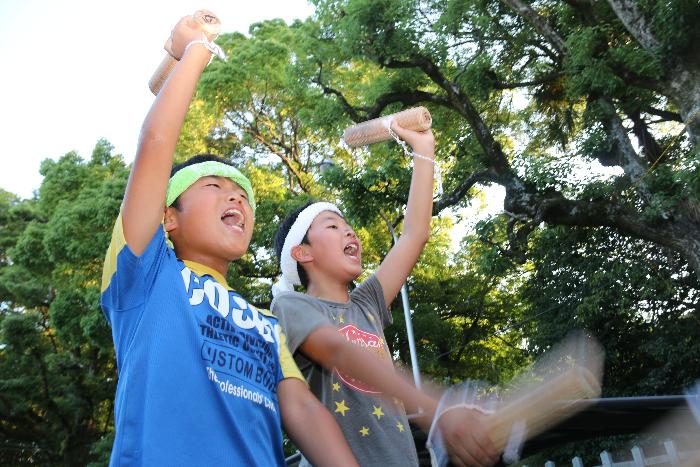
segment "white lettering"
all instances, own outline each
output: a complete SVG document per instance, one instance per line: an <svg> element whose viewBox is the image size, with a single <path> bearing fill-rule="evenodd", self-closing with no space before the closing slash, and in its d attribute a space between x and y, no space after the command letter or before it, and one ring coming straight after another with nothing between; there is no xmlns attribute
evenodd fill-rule
<svg viewBox="0 0 700 467"><path fill-rule="evenodd" d="M242 329L250 329L255 328L261 337L266 341L272 343L276 342L273 326L269 319L238 295L229 295L229 291L225 287L214 280L207 278L200 286L200 278L186 267L181 270L181 274L186 292L191 293L189 303L194 306L201 304L206 296L210 306L225 318L230 314L234 323ZM244 317L244 311L250 315Z"/></svg>
<svg viewBox="0 0 700 467"><path fill-rule="evenodd" d="M181 274L185 287L185 291L189 293L189 286L191 274L191 270L186 267L182 269Z"/></svg>
<svg viewBox="0 0 700 467"><path fill-rule="evenodd" d="M276 408L274 402L257 391L253 391L244 387L235 385L228 380L222 381L219 380L216 372L210 367L206 367L208 379L214 383L218 387L221 392L245 399L264 406L273 412L276 412Z"/></svg>
<svg viewBox="0 0 700 467"><path fill-rule="evenodd" d="M243 310L234 307L231 311L231 315L233 320L235 324L244 329L249 329L254 328L255 324L252 319L248 318L244 319L243 316Z"/></svg>
<svg viewBox="0 0 700 467"><path fill-rule="evenodd" d="M222 285L215 281L207 280L204 284L204 293L207 297L210 305L220 313L223 317L227 317L229 313L229 299L228 292ZM218 299L218 305L217 302L217 297Z"/></svg>

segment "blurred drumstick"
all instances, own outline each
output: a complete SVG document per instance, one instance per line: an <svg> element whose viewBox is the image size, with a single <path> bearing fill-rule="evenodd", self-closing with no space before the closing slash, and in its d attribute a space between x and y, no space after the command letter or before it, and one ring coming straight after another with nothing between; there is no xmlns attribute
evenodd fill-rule
<svg viewBox="0 0 700 467"><path fill-rule="evenodd" d="M447 450L438 425L439 417L452 409L463 408L475 409L486 413L483 423L489 436L497 449L503 453L503 460L507 463L517 462L525 441L553 427L593 403L592 399L600 397L604 352L596 341L582 333L575 333L550 350L537 360L532 368L518 376L497 399L495 390L480 383L470 381L465 385L449 388L442 398L429 435L428 443L434 465L442 466L447 463Z"/></svg>
<svg viewBox="0 0 700 467"><path fill-rule="evenodd" d="M500 451L504 451L514 430L524 430L521 441L536 436L586 407L580 402L598 397L601 392L600 384L595 375L585 367L577 367L568 370L522 395L503 404L491 415L486 418L485 422L488 433L496 448Z"/></svg>
<svg viewBox="0 0 700 467"><path fill-rule="evenodd" d="M161 62L149 81L149 87L153 94L157 95L166 80L175 66L178 60L173 55L171 38L168 38L164 48L168 52ZM196 23L210 42L216 39L220 31L221 23L219 19L215 14L208 10L202 9L195 12L192 17Z"/></svg>

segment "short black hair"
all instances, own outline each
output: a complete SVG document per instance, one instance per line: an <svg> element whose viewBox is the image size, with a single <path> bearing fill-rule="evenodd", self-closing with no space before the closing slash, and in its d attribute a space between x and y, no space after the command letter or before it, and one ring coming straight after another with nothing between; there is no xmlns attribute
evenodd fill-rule
<svg viewBox="0 0 700 467"><path fill-rule="evenodd" d="M289 214L280 225L275 235L274 242L274 247L278 265L281 265L281 255L285 240L291 228L298 217L303 210L316 202L314 201L309 201ZM308 288L308 277L304 269L301 264L297 263L297 269L301 284L304 288ZM304 244L309 244L307 233L305 233L301 243Z"/></svg>
<svg viewBox="0 0 700 467"><path fill-rule="evenodd" d="M171 178L179 171L184 168L199 163L212 161L222 163L234 167L236 166L228 160L214 154L206 153L202 153L191 157L185 161L175 165L172 167L170 175ZM180 209L179 204L179 195L173 202L171 206L178 210Z"/></svg>

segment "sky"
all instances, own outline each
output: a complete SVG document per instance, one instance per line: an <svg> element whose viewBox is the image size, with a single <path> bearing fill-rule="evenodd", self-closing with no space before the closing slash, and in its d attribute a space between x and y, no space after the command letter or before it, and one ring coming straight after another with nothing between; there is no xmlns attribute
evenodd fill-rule
<svg viewBox="0 0 700 467"><path fill-rule="evenodd" d="M55 160L74 150L84 159L88 160L96 143L101 138L107 139L128 164L133 161L142 121L154 99L146 84L164 56L163 46L172 28L181 17L203 8L216 13L222 24L221 33L237 31L246 34L252 24L266 19L281 18L288 22L309 17L315 9L305 0L256 0L252 2L233 0L144 0L94 1L78 0L0 0L0 143L0 188L27 199L39 188L42 178L39 172L41 161L48 158ZM503 191L499 186L485 189L486 203L476 200L470 208L462 210L463 219L452 234L455 248L464 233L472 229L478 219L502 210Z"/></svg>
<svg viewBox="0 0 700 467"><path fill-rule="evenodd" d="M71 0L0 0L0 156L0 188L28 199L41 184L40 163L47 158L56 159L73 150L87 160L99 138L106 138L128 163L133 160L141 124L154 98L147 86L149 78L164 56L163 46L172 28L181 17L201 9L212 10L222 21L221 32L248 32L250 24L267 19L281 18L288 22L310 16L314 8L305 0L256 0L252 2L232 0L145 0L93 1Z"/></svg>

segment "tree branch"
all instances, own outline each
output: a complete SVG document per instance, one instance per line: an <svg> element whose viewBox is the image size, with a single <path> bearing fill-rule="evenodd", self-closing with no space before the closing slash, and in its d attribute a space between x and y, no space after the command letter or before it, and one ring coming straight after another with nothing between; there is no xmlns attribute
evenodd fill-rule
<svg viewBox="0 0 700 467"><path fill-rule="evenodd" d="M600 97L596 102L603 111L605 115L603 124L606 126L615 144L613 146L620 166L623 170L638 187L643 196L647 200L651 199L651 195L646 184L642 181L648 169L648 165L644 161L636 152L629 139L627 130L624 126L613 105L609 100Z"/></svg>
<svg viewBox="0 0 700 467"><path fill-rule="evenodd" d="M687 131L694 145L700 145L700 121L697 117L700 112L700 106L698 102L700 94L700 64L695 53L684 57L678 56L665 66L666 70L665 76L666 80L665 86L659 92L672 98L679 109L681 117L687 126ZM632 35L648 53L655 56L663 54L663 48L661 43L653 34L649 23L637 6L635 0L607 0L618 17Z"/></svg>
<svg viewBox="0 0 700 467"><path fill-rule="evenodd" d="M335 95L343 107L345 111L349 114L351 119L355 122L358 122L362 120L356 110L347 100L343 94L339 91L328 86L323 83L322 76L322 72L323 62L318 62L319 68L316 78L314 80L315 83L319 85L325 94L329 95Z"/></svg>
<svg viewBox="0 0 700 467"><path fill-rule="evenodd" d="M555 80L555 79L564 75L564 73L560 71L553 71L549 73L531 81L515 82L509 83L498 80L495 84L495 89L513 89L523 87L536 86L542 84L551 82Z"/></svg>
<svg viewBox="0 0 700 467"><path fill-rule="evenodd" d="M507 5L516 13L524 18L534 27L536 31L551 43L560 55L563 55L565 51L565 42L555 29L549 24L547 20L538 13L529 5L525 2L521 0L501 0Z"/></svg>
<svg viewBox="0 0 700 467"><path fill-rule="evenodd" d="M553 225L562 225L588 227L611 227L627 235L662 245L677 251L682 251L678 244L688 235L688 231L698 231L698 224L692 225L687 219L678 217L677 222L671 220L661 223L651 220L646 220L638 213L621 207L609 199L591 200L571 200L566 198L559 193L552 193L547 196L537 195L538 201L538 211L535 218Z"/></svg>
<svg viewBox="0 0 700 467"><path fill-rule="evenodd" d="M632 85L651 90L660 94L664 94L668 91L666 87L667 85L663 82L648 76L641 75L623 66L611 65L612 71L626 83Z"/></svg>
<svg viewBox="0 0 700 467"><path fill-rule="evenodd" d="M447 107L449 107L449 102L444 97L423 91L416 91L407 92L395 92L384 94L377 99L375 105L366 109L365 120L379 117L381 113L388 105L396 103L401 103L406 106L409 106L421 103L428 102Z"/></svg>
<svg viewBox="0 0 700 467"><path fill-rule="evenodd" d="M272 153L278 156L294 177L303 191L308 193L308 188L304 181L301 173L295 165L294 162L286 153L291 152L291 150L284 146L277 146L263 136L256 124L249 122L243 117L241 117L242 121L246 124L242 124L233 119L229 112L227 115L228 120L243 131L247 133L256 141Z"/></svg>
<svg viewBox="0 0 700 467"><path fill-rule="evenodd" d="M442 197L433 204L432 212L432 216L437 216L445 209L453 206L460 202L471 188L478 183L482 182L491 181L497 178L490 171L481 171L479 172L475 172L465 179L453 190L449 194ZM404 213L400 213L393 221L391 224L394 228L404 219Z"/></svg>
<svg viewBox="0 0 700 467"><path fill-rule="evenodd" d="M325 94L330 95L334 95L339 101L352 120L357 123L379 117L384 109L388 106L395 103L400 103L406 106L427 102L449 107L448 101L443 97L428 92L416 90L414 91L404 91L390 92L382 95L377 98L374 105L370 107L363 106L353 107L341 92L323 83L321 75L321 64L319 64L319 72L314 82L320 86Z"/></svg>
<svg viewBox="0 0 700 467"><path fill-rule="evenodd" d="M651 32L651 28L643 14L638 10L635 0L608 0L608 2L617 16L632 35L642 46L650 54L655 55L661 46L660 43Z"/></svg>
<svg viewBox="0 0 700 467"><path fill-rule="evenodd" d="M413 59L404 61L398 60L390 60L383 65L389 68L411 68L416 67L422 70L435 83L446 92L449 105L466 119L474 132L477 139L488 157L491 166L504 183L515 180L515 175L511 169L507 158L503 152L500 144L496 141L491 132L468 97L463 94L457 85L447 79L432 61L424 57L414 57Z"/></svg>
<svg viewBox="0 0 700 467"><path fill-rule="evenodd" d="M677 113L654 108L653 107L649 107L642 110L645 112L659 117L663 120L659 121L670 121L683 122L681 115Z"/></svg>
<svg viewBox="0 0 700 467"><path fill-rule="evenodd" d="M654 164L662 154L662 150L657 141L649 131L646 122L641 117L639 109L632 111L626 112L628 116L633 123L633 131L637 139L639 144L643 149L647 161Z"/></svg>
<svg viewBox="0 0 700 467"><path fill-rule="evenodd" d="M433 204L433 216L437 215L446 208L456 205L467 193L472 187L478 183L493 180L489 171L481 171L479 172L475 172L465 179L462 180L457 187L448 194L441 197L438 201Z"/></svg>

